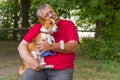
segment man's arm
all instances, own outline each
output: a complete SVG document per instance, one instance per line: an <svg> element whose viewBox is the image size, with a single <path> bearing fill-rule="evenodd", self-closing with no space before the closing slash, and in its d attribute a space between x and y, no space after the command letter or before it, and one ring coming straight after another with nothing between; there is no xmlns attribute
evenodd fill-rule
<svg viewBox="0 0 120 80"><path fill-rule="evenodd" d="M63 53L70 53L75 52L77 48L78 42L74 40L72 40L64 44L64 49L61 49L60 47L60 43L58 42L59 43L54 43L51 45L50 45L45 41L44 40L43 45L42 43L40 47L42 48L40 49L44 51L42 52L49 50L57 51Z"/></svg>
<svg viewBox="0 0 120 80"><path fill-rule="evenodd" d="M60 47L60 43L55 43L52 45L53 47L52 46L53 50L63 53L69 53L76 52L78 42L74 40L72 40L64 44L64 49L61 49Z"/></svg>
<svg viewBox="0 0 120 80"><path fill-rule="evenodd" d="M35 71L42 69L42 68L38 62L38 61L33 58L30 54L27 47L28 44L29 43L24 40L22 40L19 45L18 48L19 53L21 58L34 70L37 70Z"/></svg>

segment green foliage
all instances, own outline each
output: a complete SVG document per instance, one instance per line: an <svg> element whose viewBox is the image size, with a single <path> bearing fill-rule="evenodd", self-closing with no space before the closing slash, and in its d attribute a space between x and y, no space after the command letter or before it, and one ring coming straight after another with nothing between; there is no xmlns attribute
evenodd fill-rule
<svg viewBox="0 0 120 80"><path fill-rule="evenodd" d="M29 26L30 28L33 24L38 23L38 21L36 15L36 11L39 5L46 3L51 4L59 16L61 16L65 18L71 18L71 16L76 17L76 22L77 26L81 27L87 30L90 29L90 25L96 25L96 27L91 30L98 30L100 31L96 31L97 36L104 36L102 35L108 36L108 34L111 34L111 30L115 30L113 29L112 29L115 25L118 28L120 26L119 21L120 23L120 1L118 0L113 1L111 0L69 0L71 1L65 0L40 0L42 1L36 0L32 0L29 12L29 17L30 15L29 21L31 26ZM11 3L11 0L6 0L5 2L1 2L0 5L0 15L1 23L0 21L1 25L0 27L3 27L12 28L14 23L13 23L16 10L17 12L17 16L19 17L18 24L20 28L21 26L21 13L22 15L21 9L21 5L20 0L16 0L19 2L16 4L15 0L13 0ZM101 28L98 27L102 27L102 28L103 30L104 31L100 30ZM98 21L101 24L97 25ZM105 33L106 29L108 29L107 33L106 31ZM120 29L116 29L119 31ZM98 32L101 31L101 33ZM118 34L118 33L119 32L115 33ZM102 24L103 23L105 24ZM5 25L6 24L8 25ZM103 28L106 28L104 29ZM110 38L110 35L109 36Z"/></svg>
<svg viewBox="0 0 120 80"><path fill-rule="evenodd" d="M120 44L118 40L105 40L101 39L87 38L83 38L81 44L80 45L81 53L90 57L91 58L93 58L103 60L111 60L109 59L113 60L120 61Z"/></svg>
<svg viewBox="0 0 120 80"><path fill-rule="evenodd" d="M22 23L22 19L23 21L22 16L22 9L21 5L22 5L20 1L22 0L13 0L11 3L11 0L7 0L3 2L0 2L0 17L1 15L0 20L0 28L21 28L23 26ZM37 23L39 23L37 19L36 12L36 11L39 6L40 5L46 3L51 4L57 13L59 17L60 16L61 16L65 18L70 18L71 16L70 11L77 8L78 6L76 5L77 1L80 1L78 0L72 0L68 2L67 0L40 0L42 1L36 0L32 0L31 3L30 10L29 8L29 13L28 15L30 16L29 20L30 26L28 26L26 27L31 27L33 25ZM1 32L1 38L3 39L7 39L5 40L9 39L3 36L6 36L3 34L7 32L5 31L4 30L2 34ZM10 34L9 38L11 39L13 34L12 35L12 32L9 32L5 35L8 36ZM14 33L14 36L17 36L21 35L20 32L16 32L15 34L15 30L13 33ZM25 26L27 25L24 25Z"/></svg>
<svg viewBox="0 0 120 80"><path fill-rule="evenodd" d="M14 14L16 10L16 9L19 10L18 13L18 17L20 13L20 4L19 6L18 4L16 8L16 6L15 2L14 4L15 0L11 1L12 0L8 0L5 2L0 3L1 7L0 8L1 12L0 15L1 17L0 18L1 26L0 27L4 27L8 28L13 27L13 20Z"/></svg>
<svg viewBox="0 0 120 80"><path fill-rule="evenodd" d="M8 31L0 31L0 40L11 40L11 36L9 35L12 34Z"/></svg>
<svg viewBox="0 0 120 80"><path fill-rule="evenodd" d="M107 37L111 38L112 35L111 34L112 31L114 33L114 37L114 38L119 39L117 35L118 35L118 33L120 30L119 28L120 24L119 25L120 21L120 1L118 0L112 1L114 0L81 0L80 3L76 3L80 5L79 7L79 11L77 11L74 13L73 14L74 16L78 16L78 18L76 22L78 26L79 26L87 30L88 29L89 29L91 24L95 24L97 26L93 29L96 33L96 36L94 37L100 37L100 35L103 39ZM116 31L115 29L117 29L117 33Z"/></svg>
<svg viewBox="0 0 120 80"><path fill-rule="evenodd" d="M7 0L5 1L0 3L1 7L0 5L0 26L1 30L3 28L13 28L17 26L14 26L14 23L15 19L14 21L15 15L16 12L17 16L21 17L20 16L20 11L21 13L20 8L20 3L19 5L20 1L19 3L20 0L16 0L10 1L12 0ZM4 30L6 31L0 31L0 39L3 40L12 40L13 35L12 37L12 31L6 30L8 31ZM18 20L20 24L20 20L18 18ZM18 1L18 3L15 2Z"/></svg>

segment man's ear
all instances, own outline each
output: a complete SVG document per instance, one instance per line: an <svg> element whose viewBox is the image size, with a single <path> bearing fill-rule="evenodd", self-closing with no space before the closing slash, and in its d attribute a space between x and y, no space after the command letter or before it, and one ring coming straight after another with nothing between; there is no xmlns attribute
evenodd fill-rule
<svg viewBox="0 0 120 80"><path fill-rule="evenodd" d="M38 21L42 24L44 24L45 20L44 18L40 17L38 17Z"/></svg>
<svg viewBox="0 0 120 80"><path fill-rule="evenodd" d="M56 24L59 22L60 18L58 17L54 19Z"/></svg>

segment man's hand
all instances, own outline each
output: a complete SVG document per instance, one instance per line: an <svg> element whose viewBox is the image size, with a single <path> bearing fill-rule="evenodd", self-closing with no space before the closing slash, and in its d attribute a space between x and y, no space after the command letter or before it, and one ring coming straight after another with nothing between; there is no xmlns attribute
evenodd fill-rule
<svg viewBox="0 0 120 80"><path fill-rule="evenodd" d="M37 43L37 47L39 51L40 49L42 51L41 54L49 50L51 50L51 46L47 41L47 39L43 39L40 43Z"/></svg>
<svg viewBox="0 0 120 80"><path fill-rule="evenodd" d="M43 65L42 67L39 62L36 60L31 60L29 63L30 69L31 67L34 71L38 71L43 69Z"/></svg>

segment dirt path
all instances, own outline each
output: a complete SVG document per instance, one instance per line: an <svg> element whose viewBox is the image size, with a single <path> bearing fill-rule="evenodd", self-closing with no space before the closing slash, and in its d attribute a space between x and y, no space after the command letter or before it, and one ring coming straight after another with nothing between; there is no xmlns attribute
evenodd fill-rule
<svg viewBox="0 0 120 80"><path fill-rule="evenodd" d="M18 72L19 68L21 65L21 61L22 61L18 54L14 54L12 55L8 55L0 56L0 77L6 76L11 74L16 73Z"/></svg>
<svg viewBox="0 0 120 80"><path fill-rule="evenodd" d="M20 65L15 65L11 66L3 68L0 69L0 77L6 76L12 74L17 73L19 69Z"/></svg>

